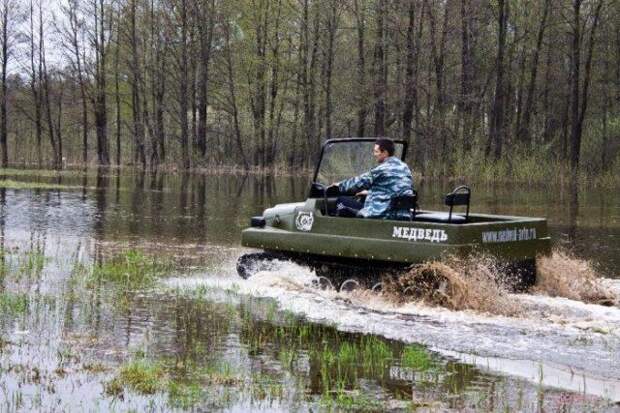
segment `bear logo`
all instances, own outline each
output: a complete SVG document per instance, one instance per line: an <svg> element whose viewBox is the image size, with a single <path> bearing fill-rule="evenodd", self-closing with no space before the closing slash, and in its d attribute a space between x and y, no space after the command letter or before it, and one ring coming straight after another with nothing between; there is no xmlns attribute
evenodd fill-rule
<svg viewBox="0 0 620 413"><path fill-rule="evenodd" d="M314 219L312 212L298 212L295 222L296 228L301 231L307 232L311 230L313 225Z"/></svg>

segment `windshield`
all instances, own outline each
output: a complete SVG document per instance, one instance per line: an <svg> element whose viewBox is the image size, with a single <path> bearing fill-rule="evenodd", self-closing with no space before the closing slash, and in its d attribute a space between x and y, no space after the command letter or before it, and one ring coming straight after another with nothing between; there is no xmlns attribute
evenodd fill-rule
<svg viewBox="0 0 620 413"><path fill-rule="evenodd" d="M343 142L334 142L325 146L315 181L327 185L348 178L359 175L370 170L378 164L372 154L374 146L374 141L345 141ZM395 156L402 159L403 144L399 143L395 143Z"/></svg>

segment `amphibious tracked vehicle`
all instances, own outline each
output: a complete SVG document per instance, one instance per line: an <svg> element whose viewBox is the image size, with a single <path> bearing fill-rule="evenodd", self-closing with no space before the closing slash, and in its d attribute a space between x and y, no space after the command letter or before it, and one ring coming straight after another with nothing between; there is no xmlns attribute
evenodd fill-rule
<svg viewBox="0 0 620 413"><path fill-rule="evenodd" d="M546 219L526 217L470 213L471 189L462 185L444 197L447 212L419 210L417 194L392 199L392 208L405 211L401 220L340 217L335 209L337 196L355 195L339 193L338 188L328 184L368 171L374 166L371 154L375 138L328 139L323 145L307 199L303 202L280 204L265 210L262 215L251 218L251 227L242 231L242 245L263 250L261 252L245 254L238 259L237 270L241 277L246 278L272 265L274 260L289 260L312 267L320 277L325 277L338 288L358 284L374 285L384 274L401 272L408 267L448 255L465 256L476 253L490 254L503 264L504 270L512 275L520 289L535 283L537 255L549 253L550 243ZM406 141L395 140L395 155L404 160L407 152ZM464 211L456 213L456 207Z"/></svg>

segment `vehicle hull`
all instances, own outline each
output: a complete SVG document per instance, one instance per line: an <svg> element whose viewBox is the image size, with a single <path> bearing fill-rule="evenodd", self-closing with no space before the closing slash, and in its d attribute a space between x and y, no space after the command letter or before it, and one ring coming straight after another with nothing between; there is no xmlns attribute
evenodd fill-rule
<svg viewBox="0 0 620 413"><path fill-rule="evenodd" d="M324 214L321 209L321 200L310 199L303 203L279 205L264 212L264 227L253 227L242 231L242 245L269 251L308 254L318 256L376 261L405 264L416 264L450 255L466 256L475 253L488 253L502 261L515 262L535 259L537 255L550 253L550 241L546 219L511 216L480 214L470 214L467 223L455 223L391 220L335 217Z"/></svg>

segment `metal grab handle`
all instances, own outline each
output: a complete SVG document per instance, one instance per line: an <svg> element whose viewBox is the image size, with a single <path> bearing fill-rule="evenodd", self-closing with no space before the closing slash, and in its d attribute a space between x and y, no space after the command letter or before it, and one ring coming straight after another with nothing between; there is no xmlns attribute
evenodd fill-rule
<svg viewBox="0 0 620 413"><path fill-rule="evenodd" d="M313 182L313 185L320 189L322 189L323 195L324 205L322 209L321 210L322 214L328 216L328 207L327 186L318 182Z"/></svg>

